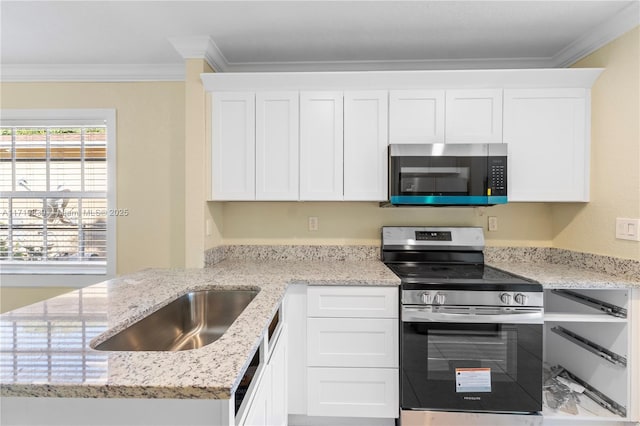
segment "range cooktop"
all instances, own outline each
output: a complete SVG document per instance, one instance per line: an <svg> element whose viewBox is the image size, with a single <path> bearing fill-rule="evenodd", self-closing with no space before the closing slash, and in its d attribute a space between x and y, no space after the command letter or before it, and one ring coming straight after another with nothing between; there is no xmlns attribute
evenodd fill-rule
<svg viewBox="0 0 640 426"><path fill-rule="evenodd" d="M417 289L452 290L530 291L541 292L543 287L537 282L485 265L483 252L484 244L482 228L428 227L384 227L382 237L382 260L402 281L402 289L411 290Z"/></svg>

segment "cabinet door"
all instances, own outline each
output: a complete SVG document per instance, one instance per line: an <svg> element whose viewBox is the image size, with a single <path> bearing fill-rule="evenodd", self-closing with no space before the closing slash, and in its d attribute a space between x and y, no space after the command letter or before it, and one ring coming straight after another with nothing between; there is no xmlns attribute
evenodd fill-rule
<svg viewBox="0 0 640 426"><path fill-rule="evenodd" d="M306 350L307 328L306 324L307 320L307 286L303 284L291 284L287 290L284 302L285 322L287 326L288 339L287 344L288 368L288 413L296 415L307 415L307 398L306 363L307 359Z"/></svg>
<svg viewBox="0 0 640 426"><path fill-rule="evenodd" d="M255 200L255 97L253 93L243 92L221 92L212 94L212 200Z"/></svg>
<svg viewBox="0 0 640 426"><path fill-rule="evenodd" d="M504 140L508 145L508 181L509 201L589 201L589 97L586 89L551 89L543 90L529 89L527 90L504 90Z"/></svg>
<svg viewBox="0 0 640 426"><path fill-rule="evenodd" d="M265 365L264 370L259 383L255 390L255 394L242 424L245 426L260 426L269 425L270 400L271 382L271 373L269 365Z"/></svg>
<svg viewBox="0 0 640 426"><path fill-rule="evenodd" d="M445 92L441 90L397 90L389 92L389 144L423 144L444 143L445 139Z"/></svg>
<svg viewBox="0 0 640 426"><path fill-rule="evenodd" d="M256 200L298 200L299 155L298 150L299 143L298 136L299 110L298 103L298 92L258 92L256 96Z"/></svg>
<svg viewBox="0 0 640 426"><path fill-rule="evenodd" d="M344 200L363 201L381 201L388 200L387 161L388 133L388 95L386 91L367 91L365 92L345 92L344 99Z"/></svg>
<svg viewBox="0 0 640 426"><path fill-rule="evenodd" d="M287 370L288 365L287 358L287 348L288 344L287 327L285 324L277 340L269 362L271 375L271 383L269 411L269 422L265 424L276 426L286 426L288 418L288 387L287 383L288 379Z"/></svg>
<svg viewBox="0 0 640 426"><path fill-rule="evenodd" d="M446 143L502 143L503 139L502 129L502 114L503 108L502 89L481 89L477 90L446 90L446 122L445 139Z"/></svg>
<svg viewBox="0 0 640 426"><path fill-rule="evenodd" d="M343 101L341 92L300 92L300 199L321 201L326 200L343 200Z"/></svg>

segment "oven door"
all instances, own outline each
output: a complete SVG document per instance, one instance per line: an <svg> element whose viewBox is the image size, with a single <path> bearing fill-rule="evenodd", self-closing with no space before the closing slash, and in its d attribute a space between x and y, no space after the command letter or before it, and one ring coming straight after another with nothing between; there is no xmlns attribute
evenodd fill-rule
<svg viewBox="0 0 640 426"><path fill-rule="evenodd" d="M401 336L401 409L525 413L542 411L542 362L543 341L542 308L513 308L508 311L498 308L489 313L486 308L480 315L472 307L440 307L432 308L403 306Z"/></svg>

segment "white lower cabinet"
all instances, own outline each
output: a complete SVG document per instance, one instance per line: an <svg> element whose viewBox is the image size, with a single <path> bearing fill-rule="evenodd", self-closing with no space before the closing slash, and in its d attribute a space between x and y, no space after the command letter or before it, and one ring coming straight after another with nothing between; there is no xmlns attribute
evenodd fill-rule
<svg viewBox="0 0 640 426"><path fill-rule="evenodd" d="M392 419L399 417L399 389L398 362L399 356L398 333L398 289L389 287L359 286L309 286L307 291L306 382L306 416L380 418Z"/></svg>
<svg viewBox="0 0 640 426"><path fill-rule="evenodd" d="M308 416L363 417L394 418L398 417L398 370L389 368L310 368L308 370Z"/></svg>
<svg viewBox="0 0 640 426"><path fill-rule="evenodd" d="M269 406L270 404L269 395L271 384L271 370L269 366L266 366L263 371L263 374L259 383L254 392L254 397L247 411L245 419L241 424L245 426L261 426L270 424L269 421Z"/></svg>
<svg viewBox="0 0 640 426"><path fill-rule="evenodd" d="M272 353L269 364L270 370L270 381L268 413L269 425L278 426L283 426L287 425L288 411L287 397L288 381L288 376L287 372L288 364L287 348L288 340L288 329L284 326L277 343Z"/></svg>
<svg viewBox="0 0 640 426"><path fill-rule="evenodd" d="M248 396L249 400L245 408L238 413L237 424L245 426L284 426L288 424L287 396L288 392L287 371L287 348L288 338L286 324L283 324L279 334L274 335L274 340L267 345L271 349L267 351L266 360L263 364L260 375L254 378L256 385L251 387Z"/></svg>

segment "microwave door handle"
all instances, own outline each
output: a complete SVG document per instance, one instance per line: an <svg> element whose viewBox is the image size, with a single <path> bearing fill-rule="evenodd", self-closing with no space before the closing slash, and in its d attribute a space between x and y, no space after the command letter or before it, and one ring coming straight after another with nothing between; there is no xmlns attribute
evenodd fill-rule
<svg viewBox="0 0 640 426"><path fill-rule="evenodd" d="M461 313L447 313L435 312L422 308L410 308L404 307L402 313L402 322L436 322L459 323L507 323L542 324L544 319L544 315L542 310L533 312L529 311L525 312L516 312L505 314L483 314Z"/></svg>

